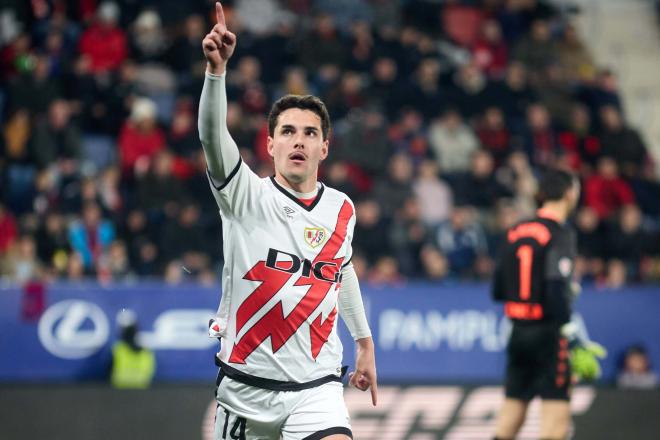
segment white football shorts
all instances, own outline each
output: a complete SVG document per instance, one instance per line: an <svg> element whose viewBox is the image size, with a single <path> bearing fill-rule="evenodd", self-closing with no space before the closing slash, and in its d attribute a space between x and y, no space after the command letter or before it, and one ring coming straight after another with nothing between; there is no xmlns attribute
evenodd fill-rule
<svg viewBox="0 0 660 440"><path fill-rule="evenodd" d="M349 415L343 397L343 386L341 382L333 381L315 387L297 391L274 391L247 385L225 376L221 379L216 395L218 403L215 425L215 440L318 440L333 434L344 434L352 438Z"/></svg>

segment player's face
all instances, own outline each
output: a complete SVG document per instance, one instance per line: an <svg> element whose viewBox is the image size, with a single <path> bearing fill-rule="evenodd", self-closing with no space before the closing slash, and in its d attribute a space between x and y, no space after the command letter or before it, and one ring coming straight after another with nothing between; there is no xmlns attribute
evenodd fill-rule
<svg viewBox="0 0 660 440"><path fill-rule="evenodd" d="M273 137L268 137L267 147L269 154L273 157L276 174L282 176L290 184L295 185L294 189L304 192L312 191L316 184L317 175L319 162L325 159L328 154L328 140L324 140L321 128L321 119L317 114L309 110L292 108L282 112L279 116L274 132Z"/></svg>

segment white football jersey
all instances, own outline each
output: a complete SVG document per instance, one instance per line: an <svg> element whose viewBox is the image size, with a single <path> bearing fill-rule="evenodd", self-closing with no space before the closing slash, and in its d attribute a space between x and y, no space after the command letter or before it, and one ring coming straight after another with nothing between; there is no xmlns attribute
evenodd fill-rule
<svg viewBox="0 0 660 440"><path fill-rule="evenodd" d="M263 378L295 382L305 382L341 372L342 346L337 334L337 301L342 269L352 257L351 243L355 223L354 206L345 194L320 184L316 197L308 206L278 184L274 178L260 178L241 160L222 186L216 187L211 178L211 186L222 217L225 262L222 275L222 296L216 318L221 341L220 360L244 373Z"/></svg>

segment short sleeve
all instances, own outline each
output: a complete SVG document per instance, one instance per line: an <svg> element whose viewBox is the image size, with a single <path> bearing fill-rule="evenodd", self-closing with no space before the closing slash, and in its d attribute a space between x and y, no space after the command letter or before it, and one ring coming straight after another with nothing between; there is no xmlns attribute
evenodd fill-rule
<svg viewBox="0 0 660 440"><path fill-rule="evenodd" d="M571 230L567 229L560 229L555 235L549 244L546 252L545 267L545 276L546 280L567 280L571 278L574 270L574 261L576 254L576 248L575 237Z"/></svg>
<svg viewBox="0 0 660 440"><path fill-rule="evenodd" d="M222 214L229 217L240 218L257 209L261 197L264 190L264 181L258 176L240 159L235 167L225 180L220 182L213 178L207 170L207 174L213 195Z"/></svg>

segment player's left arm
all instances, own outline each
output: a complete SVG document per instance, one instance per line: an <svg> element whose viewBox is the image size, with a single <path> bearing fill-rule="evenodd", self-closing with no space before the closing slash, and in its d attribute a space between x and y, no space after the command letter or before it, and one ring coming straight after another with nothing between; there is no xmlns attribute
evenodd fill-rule
<svg viewBox="0 0 660 440"><path fill-rule="evenodd" d="M556 233L548 245L545 258L544 305L547 314L552 316L556 321L562 324L569 322L571 318L573 298L571 285L573 276L573 268L576 254L574 238L569 230L562 230Z"/></svg>
<svg viewBox="0 0 660 440"><path fill-rule="evenodd" d="M349 374L349 383L362 391L370 389L373 406L377 405L377 377L375 361L375 353L373 340L366 316L358 279L352 264L350 263L342 268L342 280L339 292L338 305L339 313L357 344L356 367L355 371Z"/></svg>
<svg viewBox="0 0 660 440"><path fill-rule="evenodd" d="M557 316L563 324L561 330L562 335L568 340L571 348L571 363L573 372L579 380L597 380L601 374L599 359L606 358L607 350L598 343L581 338L577 330L577 326L571 321L573 303L580 290L573 278L573 265L577 254L575 233L571 230L563 230L551 247L546 258L546 275L547 279L546 302L553 312L553 316Z"/></svg>

